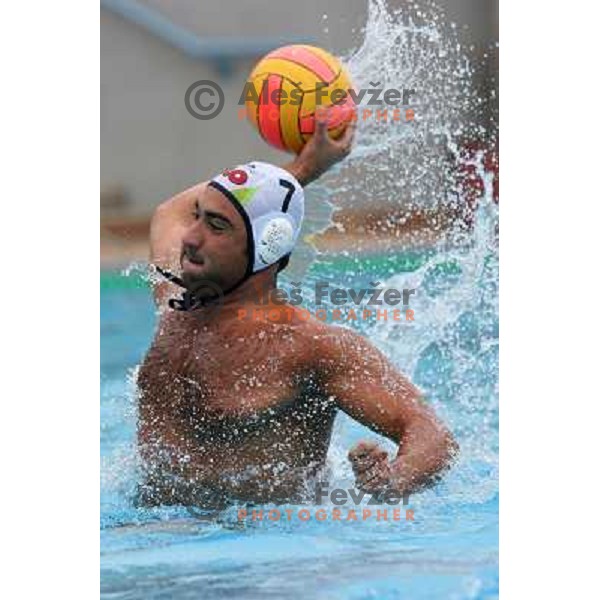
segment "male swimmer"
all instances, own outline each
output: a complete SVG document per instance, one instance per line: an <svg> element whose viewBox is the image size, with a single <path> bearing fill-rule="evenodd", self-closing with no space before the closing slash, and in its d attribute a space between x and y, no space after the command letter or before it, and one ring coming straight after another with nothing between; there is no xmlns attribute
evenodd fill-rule
<svg viewBox="0 0 600 600"><path fill-rule="evenodd" d="M252 314L257 289L276 289L278 271L284 268L299 234L304 212L304 187L346 156L351 149L354 127L350 125L341 139L332 141L327 132L326 116L319 115L315 135L293 162L283 168L260 162L244 164L180 193L157 208L151 223L151 260L168 279L154 283L153 293L161 314L157 332L138 374L139 400L138 445L145 469L138 500L145 504L179 504L222 508L234 502L282 503L302 500L307 480L323 473L335 416L338 409L398 444L400 450L393 459L375 443L361 442L348 453L359 489L375 495L391 488L405 495L428 485L449 465L457 449L452 435L423 400L418 390L368 341L349 329L331 326L317 320L286 317L283 321L239 319L239 314ZM263 308L296 313L294 306L275 304ZM224 295L215 299L215 290L222 290Z"/></svg>

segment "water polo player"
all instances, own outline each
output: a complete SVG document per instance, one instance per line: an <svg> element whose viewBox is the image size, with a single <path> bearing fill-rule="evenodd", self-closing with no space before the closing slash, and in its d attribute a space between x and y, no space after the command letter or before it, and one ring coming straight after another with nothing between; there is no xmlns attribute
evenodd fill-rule
<svg viewBox="0 0 600 600"><path fill-rule="evenodd" d="M390 488L408 494L431 482L449 464L457 446L451 434L422 399L418 390L370 343L352 330L331 326L317 320L287 319L283 322L237 319L240 309L252 309L257 287L275 290L278 271L284 268L297 240L304 215L304 187L349 153L354 127L350 126L337 142L328 135L324 116L319 116L315 134L296 159L284 169L256 161L226 171L179 194L158 207L151 224L151 259L165 277L154 283L154 294L160 313L156 336L138 373L139 401L138 443L144 467L139 499L146 504L183 504L221 508L237 501L282 503L301 500L309 478L323 475L335 415L338 409L399 445L397 456L391 457L375 443L362 442L348 452L358 488L372 494Z"/></svg>

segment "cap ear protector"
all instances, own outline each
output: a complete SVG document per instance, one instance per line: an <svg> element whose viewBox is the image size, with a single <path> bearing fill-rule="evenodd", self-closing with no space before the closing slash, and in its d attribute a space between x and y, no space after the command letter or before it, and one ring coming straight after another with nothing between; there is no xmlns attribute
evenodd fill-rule
<svg viewBox="0 0 600 600"><path fill-rule="evenodd" d="M288 171L270 164L257 161L228 170L210 180L209 185L224 194L236 208L244 220L248 237L248 254L250 258L246 278L251 275L264 269L290 254L298 238L304 213L304 194L302 186Z"/></svg>
<svg viewBox="0 0 600 600"><path fill-rule="evenodd" d="M295 238L293 225L290 220L276 213L272 213L260 218L253 226L255 241L255 258L261 263L267 266L273 264L292 251L295 242Z"/></svg>

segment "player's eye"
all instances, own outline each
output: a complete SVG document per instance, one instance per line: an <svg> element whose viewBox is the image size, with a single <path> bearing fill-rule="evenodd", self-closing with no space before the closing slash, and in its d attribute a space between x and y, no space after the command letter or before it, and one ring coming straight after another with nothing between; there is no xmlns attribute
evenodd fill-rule
<svg viewBox="0 0 600 600"><path fill-rule="evenodd" d="M208 219L208 223L211 228L216 231L225 231L228 227L228 223L222 219L220 219L217 217L213 217Z"/></svg>

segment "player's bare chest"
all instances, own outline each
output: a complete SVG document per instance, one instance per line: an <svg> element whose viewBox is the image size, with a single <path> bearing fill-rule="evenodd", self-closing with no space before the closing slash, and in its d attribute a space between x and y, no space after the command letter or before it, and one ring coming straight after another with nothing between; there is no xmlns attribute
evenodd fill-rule
<svg viewBox="0 0 600 600"><path fill-rule="evenodd" d="M293 401L310 382L310 377L301 374L303 369L298 368L290 346L259 335L244 336L238 335L217 338L210 335L200 336L185 335L181 336L163 336L156 340L143 368L150 371L159 361L164 381L178 397L178 405L184 406L197 417L216 419L223 417L251 418L265 411L276 411L284 405Z"/></svg>

